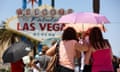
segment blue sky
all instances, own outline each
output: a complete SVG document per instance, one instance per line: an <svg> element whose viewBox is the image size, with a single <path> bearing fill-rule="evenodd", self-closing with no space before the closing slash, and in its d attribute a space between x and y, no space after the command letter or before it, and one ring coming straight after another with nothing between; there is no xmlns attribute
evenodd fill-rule
<svg viewBox="0 0 120 72"><path fill-rule="evenodd" d="M104 15L109 19L111 23L109 24L105 24L106 29L107 27L107 32L103 33L104 37L108 39L109 39L110 42L112 47L113 53L114 54L120 57L120 37L119 39L120 35L120 31L119 33L120 27L120 7L119 9L120 5L120 0L100 0L101 2L100 10L100 14ZM92 0L56 0L55 3L55 8L59 9L60 8L68 9L71 8L75 11L73 12L92 12ZM3 21L7 20L6 19L11 17L15 15L16 9L21 8L22 8L22 0L1 0L0 5L0 22ZM46 4L50 5L51 4L51 0L41 0L44 2L41 4ZM28 3L28 7L31 7L30 3L29 5Z"/></svg>

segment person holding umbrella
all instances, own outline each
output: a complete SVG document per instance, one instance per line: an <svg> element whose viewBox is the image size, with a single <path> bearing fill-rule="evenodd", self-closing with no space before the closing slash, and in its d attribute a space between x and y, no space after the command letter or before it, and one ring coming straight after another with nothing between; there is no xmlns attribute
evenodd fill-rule
<svg viewBox="0 0 120 72"><path fill-rule="evenodd" d="M86 68L84 68L84 59L85 59L85 55L87 50L88 51L88 46L89 46L89 31L86 31L86 32L81 32L81 33L78 33L79 44L77 44L75 46L78 47L78 45L80 45L80 48L77 48L80 51L80 59L78 61L79 70L80 72L83 72L84 69L86 69ZM89 69L91 68L89 67ZM87 69L88 69L88 68Z"/></svg>
<svg viewBox="0 0 120 72"><path fill-rule="evenodd" d="M24 72L24 64L22 58L21 59L14 62L11 62L11 72ZM12 43L19 42L20 40L20 38L16 36L13 36L12 39Z"/></svg>
<svg viewBox="0 0 120 72"><path fill-rule="evenodd" d="M75 46L76 43L79 44L78 42L77 32L73 29L75 28L69 27L65 29L62 36L62 40L59 42L58 55L59 53L58 57L59 63L58 62L57 72L76 72L74 70L75 66L74 61L75 58L79 58L80 57L80 53ZM47 50L46 54L50 56L53 56L55 53L55 51L57 43L55 44L51 47L51 48ZM81 48L80 47L78 44L79 47L77 48Z"/></svg>
<svg viewBox="0 0 120 72"><path fill-rule="evenodd" d="M22 60L22 59L19 60L15 62L12 62L11 65L11 72L24 72L24 64Z"/></svg>
<svg viewBox="0 0 120 72"><path fill-rule="evenodd" d="M90 46L89 44L89 49L86 53L85 60L85 65L89 65L90 63L90 59L92 59L92 70L90 71L95 72L114 72L112 64L112 50L110 45L108 41L108 40L103 38L102 33L98 27L95 27L90 30L89 38L89 42ZM85 72L91 72L89 71L82 71Z"/></svg>

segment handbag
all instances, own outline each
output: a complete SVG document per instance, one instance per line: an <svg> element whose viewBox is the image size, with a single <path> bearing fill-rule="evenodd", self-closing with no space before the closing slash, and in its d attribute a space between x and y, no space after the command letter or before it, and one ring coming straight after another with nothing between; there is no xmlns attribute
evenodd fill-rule
<svg viewBox="0 0 120 72"><path fill-rule="evenodd" d="M91 72L91 68L92 66L91 65L87 65L85 64L83 72Z"/></svg>
<svg viewBox="0 0 120 72"><path fill-rule="evenodd" d="M58 54L59 50L58 52L59 44L60 43L57 43L55 51L55 53L52 57L48 63L48 65L46 69L46 72L57 72L57 67L59 63L59 52Z"/></svg>

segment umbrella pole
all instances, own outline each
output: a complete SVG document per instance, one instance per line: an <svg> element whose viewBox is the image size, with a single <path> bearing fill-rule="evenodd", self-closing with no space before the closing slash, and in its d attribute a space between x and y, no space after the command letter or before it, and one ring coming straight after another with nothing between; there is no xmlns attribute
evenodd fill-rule
<svg viewBox="0 0 120 72"><path fill-rule="evenodd" d="M103 31L106 32L106 30L103 24Z"/></svg>
<svg viewBox="0 0 120 72"><path fill-rule="evenodd" d="M84 24L82 24L82 28L84 32Z"/></svg>
<svg viewBox="0 0 120 72"><path fill-rule="evenodd" d="M83 30L82 35L84 31L84 24L82 24L82 28ZM83 39L83 34L82 37Z"/></svg>
<svg viewBox="0 0 120 72"><path fill-rule="evenodd" d="M82 24L82 28L81 35L81 39L83 39L84 28L84 24Z"/></svg>

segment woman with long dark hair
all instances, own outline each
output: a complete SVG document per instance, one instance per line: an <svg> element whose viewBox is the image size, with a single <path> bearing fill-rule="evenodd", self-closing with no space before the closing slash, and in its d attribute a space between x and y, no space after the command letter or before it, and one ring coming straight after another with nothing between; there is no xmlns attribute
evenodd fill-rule
<svg viewBox="0 0 120 72"><path fill-rule="evenodd" d="M112 60L112 50L110 45L107 39L104 39L101 31L98 27L95 27L91 29L89 36L89 41L90 43L88 52L86 53L85 60L85 64L88 65L90 64L90 58L91 60L92 66L92 70L90 71L95 72L115 72L113 71Z"/></svg>
<svg viewBox="0 0 120 72"><path fill-rule="evenodd" d="M68 28L64 30L62 37L62 39L59 44L59 48L58 53L59 51L59 58L58 56L59 60L58 71L56 72L74 72L75 64L74 65L74 60L76 57L80 57L80 52L78 52L76 46L75 48L75 44L77 44L78 43L79 45L78 40L77 33L76 32L72 27L68 27ZM56 43L54 46L50 48L47 52L47 56L48 55L52 56L55 52Z"/></svg>

